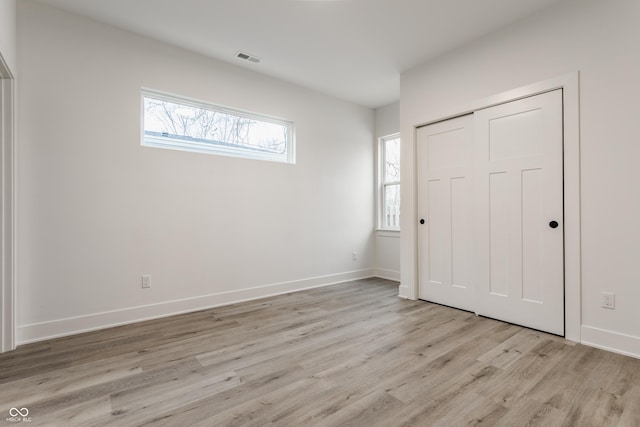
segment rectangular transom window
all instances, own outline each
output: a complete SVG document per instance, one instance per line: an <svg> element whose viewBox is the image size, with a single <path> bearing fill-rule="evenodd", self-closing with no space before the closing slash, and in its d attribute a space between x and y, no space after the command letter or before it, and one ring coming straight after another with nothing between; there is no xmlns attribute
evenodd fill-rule
<svg viewBox="0 0 640 427"><path fill-rule="evenodd" d="M291 163L295 163L294 131L292 122L231 109L207 103L155 92L142 90L143 124L142 146L147 146L224 155L229 156Z"/></svg>

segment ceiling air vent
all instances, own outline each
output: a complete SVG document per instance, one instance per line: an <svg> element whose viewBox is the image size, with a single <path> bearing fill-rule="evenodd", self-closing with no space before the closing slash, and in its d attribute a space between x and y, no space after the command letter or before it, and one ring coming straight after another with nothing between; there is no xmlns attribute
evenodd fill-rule
<svg viewBox="0 0 640 427"><path fill-rule="evenodd" d="M254 63L258 63L261 61L260 59L256 57L243 52L237 52L236 57L243 60L249 61Z"/></svg>

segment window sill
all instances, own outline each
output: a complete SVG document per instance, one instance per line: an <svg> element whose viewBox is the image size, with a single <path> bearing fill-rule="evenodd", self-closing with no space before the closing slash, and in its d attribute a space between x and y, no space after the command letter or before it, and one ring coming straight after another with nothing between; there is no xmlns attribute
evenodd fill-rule
<svg viewBox="0 0 640 427"><path fill-rule="evenodd" d="M378 236L389 237L396 237L396 238L400 237L400 234L401 230L397 229L376 229L375 231Z"/></svg>

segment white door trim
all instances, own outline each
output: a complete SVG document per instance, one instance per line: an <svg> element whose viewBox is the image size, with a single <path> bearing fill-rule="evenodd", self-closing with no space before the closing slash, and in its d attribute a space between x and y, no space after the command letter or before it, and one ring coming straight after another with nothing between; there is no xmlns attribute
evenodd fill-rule
<svg viewBox="0 0 640 427"><path fill-rule="evenodd" d="M501 93L454 108L448 109L426 118L423 122L414 124L411 144L415 154L417 140L416 136L417 128L482 109L557 89L563 89L564 184L565 240L565 338L580 343L581 319L581 258L580 161L579 100L579 73L575 72ZM402 238L412 239L412 254L407 254L403 266L412 270L401 275L404 279L400 287L400 297L417 300L418 292L417 267L418 263L417 238L417 222L406 220L403 224ZM414 190L412 194L403 194L403 197L413 197L413 211L409 213L413 219L417 219L417 194ZM417 166L414 162L413 189L417 189Z"/></svg>
<svg viewBox="0 0 640 427"><path fill-rule="evenodd" d="M16 193L15 189L16 179L15 110L15 80L3 59L0 55L0 160L1 164L0 187L0 298L1 311L0 322L0 353L15 349L16 343L16 288L15 283L16 261Z"/></svg>

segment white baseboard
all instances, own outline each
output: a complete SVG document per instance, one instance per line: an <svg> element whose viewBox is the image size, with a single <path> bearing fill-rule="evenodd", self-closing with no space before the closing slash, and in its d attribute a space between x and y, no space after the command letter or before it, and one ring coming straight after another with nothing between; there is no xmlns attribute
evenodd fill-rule
<svg viewBox="0 0 640 427"><path fill-rule="evenodd" d="M374 273L375 277L376 277L393 281L399 282L400 280L400 272L395 270L384 269L376 268L375 270L374 268Z"/></svg>
<svg viewBox="0 0 640 427"><path fill-rule="evenodd" d="M581 328L581 343L590 346L617 353L636 358L640 358L640 337L633 336L583 325Z"/></svg>
<svg viewBox="0 0 640 427"><path fill-rule="evenodd" d="M335 284L348 281L374 277L374 269L360 270L299 280L201 296L190 298L103 312L87 315L19 326L17 332L17 341L18 345L107 328L127 324L185 313L247 301L298 291Z"/></svg>

